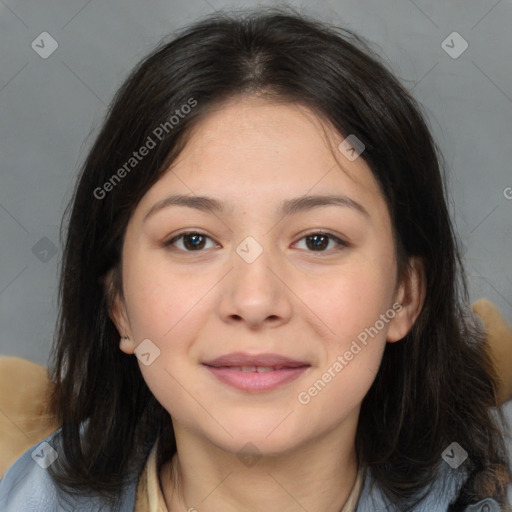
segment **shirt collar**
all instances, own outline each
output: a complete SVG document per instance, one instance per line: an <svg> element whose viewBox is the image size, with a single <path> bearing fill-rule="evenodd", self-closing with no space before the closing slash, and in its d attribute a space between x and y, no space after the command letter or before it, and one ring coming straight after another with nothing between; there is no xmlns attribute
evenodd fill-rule
<svg viewBox="0 0 512 512"><path fill-rule="evenodd" d="M158 441L156 441L152 449L139 479L137 487L135 507L134 512L168 512L163 495L160 483L157 466L157 449ZM357 503L362 490L364 479L364 469L360 466L355 483L347 500L344 506L340 512L355 512Z"/></svg>

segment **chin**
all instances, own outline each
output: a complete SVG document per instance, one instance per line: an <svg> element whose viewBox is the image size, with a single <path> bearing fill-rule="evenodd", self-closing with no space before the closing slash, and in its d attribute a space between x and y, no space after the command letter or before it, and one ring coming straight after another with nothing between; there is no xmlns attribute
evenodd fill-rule
<svg viewBox="0 0 512 512"><path fill-rule="evenodd" d="M238 424L236 428L227 428L233 437L222 435L220 439L211 439L213 443L223 450L236 454L237 456L252 455L259 457L264 456L278 456L294 450L304 439L299 435L287 429L282 428L282 425L276 429L277 422L270 428L266 428L257 427L253 424Z"/></svg>

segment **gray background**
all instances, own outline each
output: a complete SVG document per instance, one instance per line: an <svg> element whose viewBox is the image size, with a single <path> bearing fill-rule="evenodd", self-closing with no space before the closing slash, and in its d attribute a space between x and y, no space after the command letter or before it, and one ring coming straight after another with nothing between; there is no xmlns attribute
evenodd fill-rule
<svg viewBox="0 0 512 512"><path fill-rule="evenodd" d="M77 172L99 128L109 101L131 68L165 36L176 29L218 9L263 5L256 2L235 2L220 0L141 1L101 0L0 0L0 355L17 355L47 365L57 312L57 281L62 249L58 226L71 195ZM492 301L512 324L512 205L511 138L512 116L512 0L389 0L326 0L315 2L290 2L301 11L353 29L374 43L374 47L424 107L447 162L450 185L450 205L464 250L472 301L485 297ZM467 50L455 59L444 50L441 43L456 30L468 44ZM44 59L30 46L34 40L41 52L50 49L49 40L38 36L46 31L59 43L56 51ZM447 38L453 54L463 48L459 41Z"/></svg>

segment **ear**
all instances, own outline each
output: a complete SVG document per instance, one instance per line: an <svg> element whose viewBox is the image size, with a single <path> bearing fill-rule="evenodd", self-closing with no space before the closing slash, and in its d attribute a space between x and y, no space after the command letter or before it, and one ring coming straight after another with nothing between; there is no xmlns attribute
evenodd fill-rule
<svg viewBox="0 0 512 512"><path fill-rule="evenodd" d="M395 308L396 315L390 322L387 334L387 342L395 342L404 338L410 330L420 313L424 303L426 291L426 277L423 260L419 257L415 256L409 258L402 280L398 285L395 294L395 303L401 304L401 309Z"/></svg>
<svg viewBox="0 0 512 512"><path fill-rule="evenodd" d="M122 292L122 286L118 267L108 271L103 281L103 285L107 300L108 314L115 325L120 335L120 350L128 354L133 354L136 347L133 336L125 301Z"/></svg>

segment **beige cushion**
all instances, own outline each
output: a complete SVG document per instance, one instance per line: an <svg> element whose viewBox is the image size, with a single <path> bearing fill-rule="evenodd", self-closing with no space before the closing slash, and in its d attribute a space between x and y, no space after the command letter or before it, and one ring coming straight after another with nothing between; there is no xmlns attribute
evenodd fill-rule
<svg viewBox="0 0 512 512"><path fill-rule="evenodd" d="M486 299L482 299L473 304L473 310L477 315L481 317L485 325L486 333L486 340L490 348L490 352L500 380L498 391L498 403L501 404L512 398L512 328L507 323L496 307L491 302Z"/></svg>
<svg viewBox="0 0 512 512"><path fill-rule="evenodd" d="M43 366L18 357L0 357L0 478L15 459L33 445L44 438L57 429L58 425L52 416L47 414L47 402L53 383L49 378L47 371Z"/></svg>

